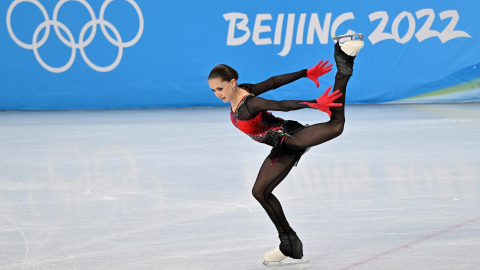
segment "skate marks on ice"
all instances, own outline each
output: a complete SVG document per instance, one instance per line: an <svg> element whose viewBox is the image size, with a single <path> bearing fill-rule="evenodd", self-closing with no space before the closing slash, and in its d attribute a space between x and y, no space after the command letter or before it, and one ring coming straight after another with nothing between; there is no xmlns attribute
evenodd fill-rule
<svg viewBox="0 0 480 270"><path fill-rule="evenodd" d="M0 216L3 216L7 222L7 225L2 225L0 222L0 231L2 236L4 237L0 237L0 242L1 240L6 241L11 241L11 242L22 241L22 239L18 239L15 241L14 238L19 238L14 236L16 234L15 231L18 231L23 239L24 243L25 243L25 256L22 258L24 263L25 261L26 263L29 251L29 245L26 237L24 233L20 227L10 218L4 214L0 212ZM12 251L14 250L10 250L9 254L4 254L8 256L8 259L13 261L15 256L13 256ZM20 247L23 245L19 245ZM7 258L3 258L3 259L7 259ZM1 238L6 238L4 239Z"/></svg>
<svg viewBox="0 0 480 270"><path fill-rule="evenodd" d="M465 226L479 221L480 220L480 216L477 217L464 222L434 233L418 239L397 247L378 254L341 269L342 270L346 270L355 268L355 267L363 265L380 258L398 252L402 250L407 249L415 245L430 239L455 230Z"/></svg>

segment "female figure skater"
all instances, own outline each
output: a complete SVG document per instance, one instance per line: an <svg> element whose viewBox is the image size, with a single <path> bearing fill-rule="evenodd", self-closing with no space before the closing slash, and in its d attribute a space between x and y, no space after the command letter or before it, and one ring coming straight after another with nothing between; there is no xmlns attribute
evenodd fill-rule
<svg viewBox="0 0 480 270"><path fill-rule="evenodd" d="M215 95L223 101L231 103L231 120L236 127L256 141L269 145L273 147L269 155L262 164L254 185L252 193L265 210L277 229L280 240L280 245L264 255L264 265L280 264L287 256L297 260L293 263L302 263L303 251L302 243L288 222L283 211L280 203L272 192L282 181L296 164L302 155L308 148L328 141L340 135L344 129L345 116L344 112L346 88L348 82L352 74L354 59L358 52L363 46L363 36L359 34L334 37L337 42L340 38L351 37L350 41L335 44L334 57L337 69L334 86L334 92L329 94L331 87L318 99L309 101L293 100L276 101L264 99L258 95L292 82L303 77L311 78L319 88L318 77L328 73L333 65L322 61L314 67L287 74L275 76L256 84L237 84L238 74L233 68L222 64L213 68L208 78L208 83ZM303 108L314 108L325 112L331 117L328 122L305 126L295 121L281 119L274 116L269 111L288 111L297 110ZM357 35L360 40L353 40Z"/></svg>

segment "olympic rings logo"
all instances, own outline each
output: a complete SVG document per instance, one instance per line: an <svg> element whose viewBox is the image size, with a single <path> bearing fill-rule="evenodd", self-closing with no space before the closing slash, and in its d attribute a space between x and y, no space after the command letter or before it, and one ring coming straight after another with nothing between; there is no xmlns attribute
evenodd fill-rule
<svg viewBox="0 0 480 270"><path fill-rule="evenodd" d="M122 41L122 37L114 25L104 19L105 12L108 6L113 0L105 0L101 7L98 20L92 8L86 0L60 0L55 7L53 14L53 19L51 20L42 4L37 0L15 0L9 7L6 20L8 31L12 39L21 47L26 49L33 50L34 54L40 65L50 72L59 73L66 71L71 67L75 59L78 49L85 62L93 69L100 72L108 72L116 68L119 64L122 58L124 48L134 46L143 34L144 22L142 13L137 3L133 0L125 0L136 10L139 20L139 28L135 37L131 40L127 42ZM45 21L39 24L34 32L31 45L19 40L12 30L11 21L11 15L15 7L22 2L30 2L37 6L43 14ZM70 1L75 1L83 4L90 14L91 20L84 25L79 34L78 42L76 42L72 32L61 22L57 20L60 9L65 3ZM103 34L109 42L118 48L118 53L114 62L107 66L99 66L93 63L87 56L84 49L93 41L97 31L97 25L99 25ZM63 44L71 48L71 55L69 60L63 67L53 67L48 65L41 57L38 49L43 46L49 37L51 26L53 26L56 34ZM85 40L85 34L89 28L92 28L89 36ZM39 34L45 28L44 36L39 41ZM113 33L115 37L113 37L108 33L106 27ZM61 33L60 28L66 33L67 38Z"/></svg>

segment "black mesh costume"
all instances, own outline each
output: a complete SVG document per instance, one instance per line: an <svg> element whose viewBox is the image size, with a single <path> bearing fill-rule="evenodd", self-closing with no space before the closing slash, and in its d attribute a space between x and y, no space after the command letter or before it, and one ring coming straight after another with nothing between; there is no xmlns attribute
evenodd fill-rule
<svg viewBox="0 0 480 270"><path fill-rule="evenodd" d="M249 136L255 141L269 145L273 147L269 156L272 160L272 166L282 153L286 152L292 154L301 154L306 149L294 149L291 147L287 149L284 141L285 137L293 137L293 134L305 127L296 121L282 119L271 114L266 110L289 111L304 108L310 108L304 104L299 104L300 100L272 101L257 97L255 97L269 90L274 89L303 77L306 76L306 70L302 70L297 72L276 76L257 84L241 84L238 86L252 93L243 98L237 106L236 110L231 112L231 120L234 125Z"/></svg>
<svg viewBox="0 0 480 270"><path fill-rule="evenodd" d="M280 249L285 255L300 259L303 255L300 241L286 219L281 204L272 192L284 179L306 149L330 140L340 135L343 131L345 119L344 110L346 87L350 76L337 72L333 90L339 90L343 95L334 102L344 104L340 107L331 107L332 116L328 122L320 123L309 126L305 126L295 121L285 120L276 117L266 111L289 111L309 107L296 100L277 101L267 100L256 96L294 81L306 76L306 69L297 72L276 76L257 84L240 84L239 87L248 90L251 94L246 96L231 114L233 124L258 142L265 143L273 147L272 151L262 164L253 188L252 193L266 211L278 231L281 242ZM337 44L335 50L335 58L338 70L342 70L339 65L347 65L353 70L353 57L348 56L341 51ZM272 157L275 161L272 165Z"/></svg>

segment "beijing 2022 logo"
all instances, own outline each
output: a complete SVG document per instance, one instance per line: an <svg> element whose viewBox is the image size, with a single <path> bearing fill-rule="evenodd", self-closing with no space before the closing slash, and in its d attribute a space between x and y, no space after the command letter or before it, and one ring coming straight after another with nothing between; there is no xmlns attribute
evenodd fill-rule
<svg viewBox="0 0 480 270"><path fill-rule="evenodd" d="M105 13L108 5L115 0L105 0L100 9L99 18L96 18L95 13L89 3L85 0L60 0L56 5L53 12L53 18L50 19L46 10L42 4L37 0L14 0L10 6L7 12L6 22L9 34L16 44L23 48L33 51L36 58L40 65L50 72L59 73L66 71L71 67L76 57L78 48L82 57L89 67L100 72L108 72L116 68L122 59L123 49L135 45L142 36L144 25L143 15L137 3L133 0L126 0L135 10L138 16L139 22L139 27L136 36L129 41L123 41L119 32L115 26L105 19ZM32 3L39 8L43 15L44 21L37 26L33 35L31 44L22 42L15 34L12 27L11 15L16 6L23 2L28 2ZM98 24L100 27L101 31L109 42L118 48L118 53L114 62L107 66L100 66L93 63L86 54L85 49L93 40L97 32ZM51 26L62 43L71 48L71 53L70 58L64 66L58 67L52 67L45 62L40 55L39 50L46 42L49 37ZM90 16L90 20L82 27L79 36L77 41L71 31L65 24L57 20L61 8L65 3L70 1L74 1L82 4L87 10ZM39 36L43 29L45 29L43 36L40 40ZM91 27L90 33L86 39L85 35ZM107 28L112 32L115 37L112 37L107 30ZM60 29L66 33L67 38L61 33Z"/></svg>

